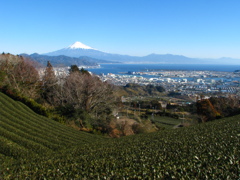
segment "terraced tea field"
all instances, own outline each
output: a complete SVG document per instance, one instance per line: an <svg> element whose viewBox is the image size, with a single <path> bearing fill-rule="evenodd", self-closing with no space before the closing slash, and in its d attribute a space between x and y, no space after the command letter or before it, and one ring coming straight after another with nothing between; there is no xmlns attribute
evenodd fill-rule
<svg viewBox="0 0 240 180"><path fill-rule="evenodd" d="M149 115L149 119L150 119L154 122L156 126L161 128L162 127L169 129L169 128L173 128L173 127L178 125L182 123L184 121L181 119L177 119L165 116L155 116Z"/></svg>
<svg viewBox="0 0 240 180"><path fill-rule="evenodd" d="M46 118L38 115L22 104L11 99L0 93L0 179L240 179L240 116L233 117L212 122L185 128L171 129L153 133L130 136L117 139L111 139L76 131L63 125Z"/></svg>
<svg viewBox="0 0 240 180"><path fill-rule="evenodd" d="M4 148L14 151L15 148L11 147L18 147L16 152L23 151L39 153L49 151L49 152L54 151L68 147L68 148L74 145L78 145L92 143L97 140L103 137L91 135L93 134L76 131L71 128L49 119L45 117L39 115L35 113L30 109L26 106L19 102L13 100L0 92L0 133L1 143L7 144ZM1 148L0 153L6 156L12 156L8 151Z"/></svg>

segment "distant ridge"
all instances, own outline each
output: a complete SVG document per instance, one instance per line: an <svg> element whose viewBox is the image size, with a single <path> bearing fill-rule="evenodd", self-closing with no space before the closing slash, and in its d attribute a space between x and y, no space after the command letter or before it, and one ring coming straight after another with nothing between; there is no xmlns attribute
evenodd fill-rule
<svg viewBox="0 0 240 180"><path fill-rule="evenodd" d="M151 54L143 57L115 54L103 52L95 49L80 42L75 42L75 43L65 48L55 51L44 54L44 55L53 56L66 55L64 56L74 57L87 56L93 58L110 61L115 61L123 63L143 63L164 64L240 64L240 59L226 58L220 58L216 59L206 58L202 59L198 58L191 58L184 56L180 55L166 54Z"/></svg>
<svg viewBox="0 0 240 180"><path fill-rule="evenodd" d="M28 57L33 60L36 61L41 64L45 66L49 60L53 66L69 66L73 65L82 66L98 66L98 63L112 63L112 62L104 60L102 60L85 56L77 57L71 57L63 55L53 56L42 55L35 53L30 55L26 54L22 54L22 56L27 57Z"/></svg>

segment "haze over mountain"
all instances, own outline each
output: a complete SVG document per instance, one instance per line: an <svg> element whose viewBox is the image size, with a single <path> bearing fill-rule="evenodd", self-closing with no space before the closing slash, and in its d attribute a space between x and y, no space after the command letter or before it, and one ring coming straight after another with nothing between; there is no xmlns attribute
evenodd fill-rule
<svg viewBox="0 0 240 180"><path fill-rule="evenodd" d="M21 54L22 56L27 57L45 66L49 60L50 62L53 66L70 66L74 64L78 66L97 66L99 62L100 63L110 63L110 61L101 60L85 56L77 57L71 57L63 55L53 56L42 55L35 53L30 55L26 54Z"/></svg>
<svg viewBox="0 0 240 180"><path fill-rule="evenodd" d="M202 59L198 58L191 58L184 56L180 55L166 54L154 54L154 53L149 55L140 57L138 56L134 56L115 54L103 52L99 50L95 49L80 42L75 42L75 43L65 48L55 51L44 54L44 55L53 56L66 55L64 56L74 57L87 56L93 58L105 60L110 61L116 61L124 63L149 63L162 64L160 63L169 64L240 64L240 59L224 58L215 59L207 58Z"/></svg>

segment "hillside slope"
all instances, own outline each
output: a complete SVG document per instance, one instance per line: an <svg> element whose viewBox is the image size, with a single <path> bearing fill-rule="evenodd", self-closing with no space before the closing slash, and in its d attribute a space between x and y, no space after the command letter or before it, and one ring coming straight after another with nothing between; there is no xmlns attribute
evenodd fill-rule
<svg viewBox="0 0 240 180"><path fill-rule="evenodd" d="M239 179L240 159L240 116L237 116L185 128L181 128L173 130L166 130L154 133L136 135L115 139L109 139L73 130L58 123L33 113L30 109L0 93L0 177L4 179Z"/></svg>
<svg viewBox="0 0 240 180"><path fill-rule="evenodd" d="M39 115L35 113L25 105L19 102L13 100L4 94L0 92L0 143L2 148L0 148L0 154L6 156L17 158L20 156L24 156L32 153L36 154L42 153L51 152L62 149L67 148L74 145L79 145L91 143L101 138L101 137L86 133L77 131L71 128L54 121L45 117Z"/></svg>
<svg viewBox="0 0 240 180"><path fill-rule="evenodd" d="M70 57L62 55L56 56L51 56L41 55L36 53L34 54L29 55L25 54L21 54L25 57L30 58L30 59L39 63L45 66L46 66L48 61L54 66L61 66L59 67L66 66L76 65L79 66L97 66L98 64L97 59L92 58L88 57Z"/></svg>

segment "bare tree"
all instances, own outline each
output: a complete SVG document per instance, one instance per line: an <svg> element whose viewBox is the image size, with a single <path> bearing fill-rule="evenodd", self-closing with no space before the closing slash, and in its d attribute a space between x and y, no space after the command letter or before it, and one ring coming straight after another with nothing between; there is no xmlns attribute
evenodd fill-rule
<svg viewBox="0 0 240 180"><path fill-rule="evenodd" d="M3 56L7 56L2 59L5 59L1 61L0 66L1 71L5 72L5 75L3 84L8 87L15 90L19 93L26 96L33 98L34 98L38 96L39 84L39 76L38 72L35 67L36 67L36 63L28 59L24 58L21 56L5 55L1 55Z"/></svg>
<svg viewBox="0 0 240 180"><path fill-rule="evenodd" d="M113 94L113 90L114 86L100 80L97 76L84 73L76 72L72 72L67 76L59 89L55 94L55 101L57 105L62 106L70 106L76 109L80 109L88 113L96 115L102 113L107 113L112 107L115 101L115 98Z"/></svg>

